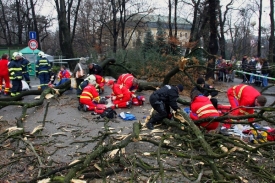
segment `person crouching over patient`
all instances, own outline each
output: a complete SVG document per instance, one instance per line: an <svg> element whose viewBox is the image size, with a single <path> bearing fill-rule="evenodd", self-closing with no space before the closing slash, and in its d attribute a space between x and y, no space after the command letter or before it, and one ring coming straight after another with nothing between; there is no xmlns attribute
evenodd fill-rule
<svg viewBox="0 0 275 183"><path fill-rule="evenodd" d="M213 105L209 98L203 95L200 91L196 90L195 90L191 92L191 101L190 110L191 110L190 114L190 118L193 120L197 120L209 117L219 117L219 113L215 107ZM214 130L219 127L219 122L213 121L209 122L203 122L196 125L203 127L207 130L210 131L210 130Z"/></svg>
<svg viewBox="0 0 275 183"><path fill-rule="evenodd" d="M175 111L179 112L181 109L177 104L177 100L179 97L179 93L183 91L183 85L179 84L176 86L166 85L155 91L151 94L149 100L152 107L157 113L151 117L146 126L149 130L153 130L154 129L154 125L158 122L160 122L164 119L169 117L170 119L170 107Z"/></svg>
<svg viewBox="0 0 275 183"><path fill-rule="evenodd" d="M133 93L135 93L138 88L139 83L137 79L131 74L127 73L120 75L117 80L117 84L123 85L124 86L128 89Z"/></svg>
<svg viewBox="0 0 275 183"><path fill-rule="evenodd" d="M94 75L96 79L96 83L97 83L95 87L96 87L97 90L100 94L104 92L104 89L105 81L104 77L103 77L99 75Z"/></svg>
<svg viewBox="0 0 275 183"><path fill-rule="evenodd" d="M237 85L233 86L232 87L228 89L227 94L228 99L232 109L232 111L229 115L229 117L232 116L232 117L237 116L243 115L254 114L254 107L258 106L261 107L265 106L265 105L267 101L266 97L262 95L261 94L258 90L251 86L242 84ZM226 128L231 128L231 124L226 124L222 126ZM254 118L249 118L248 121L249 122L253 123L254 122Z"/></svg>
<svg viewBox="0 0 275 183"><path fill-rule="evenodd" d="M100 99L99 94L96 89L95 86L89 83L83 90L83 91L80 96L80 101L79 101L83 106L83 111L94 111L96 109L97 103L98 103Z"/></svg>
<svg viewBox="0 0 275 183"><path fill-rule="evenodd" d="M215 108L217 109L218 105L218 100L215 98L218 94L218 90L216 90L213 86L206 84L204 79L200 77L200 78L197 79L197 85L199 86L195 86L192 90L191 92L195 90L199 91L203 95L209 98Z"/></svg>
<svg viewBox="0 0 275 183"><path fill-rule="evenodd" d="M131 97L132 99L132 94L129 90L129 89L122 85L116 83L112 80L110 80L105 84L108 86L112 89L112 101L116 108L131 108L132 106Z"/></svg>

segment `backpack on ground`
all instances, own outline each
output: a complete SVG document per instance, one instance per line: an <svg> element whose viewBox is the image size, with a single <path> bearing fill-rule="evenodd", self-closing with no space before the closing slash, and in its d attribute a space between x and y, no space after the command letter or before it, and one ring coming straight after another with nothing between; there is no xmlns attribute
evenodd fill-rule
<svg viewBox="0 0 275 183"><path fill-rule="evenodd" d="M111 119L115 118L117 114L115 110L109 107L105 109L101 115L100 113L100 117L102 118L106 117L110 119Z"/></svg>

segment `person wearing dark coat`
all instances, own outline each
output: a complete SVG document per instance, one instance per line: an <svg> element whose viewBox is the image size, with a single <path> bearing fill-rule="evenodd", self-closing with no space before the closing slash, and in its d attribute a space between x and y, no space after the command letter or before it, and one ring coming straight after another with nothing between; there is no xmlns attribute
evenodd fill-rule
<svg viewBox="0 0 275 183"><path fill-rule="evenodd" d="M257 57L252 57L251 61L248 63L249 72L253 74L257 73L256 72L256 65L258 61L259 58ZM254 81L255 76L254 75L250 75L249 83L251 84L255 82Z"/></svg>
<svg viewBox="0 0 275 183"><path fill-rule="evenodd" d="M165 118L168 118L171 113L170 112L170 107L175 111L181 110L180 109L180 107L178 107L177 102L177 100L179 96L179 92L182 92L183 90L183 85L179 84L180 85L174 86L166 85L155 91L150 95L150 100L149 98L150 103L153 108L157 113L150 118L150 119L146 125L148 129L153 130L154 128L154 124L161 121Z"/></svg>
<svg viewBox="0 0 275 183"><path fill-rule="evenodd" d="M218 105L218 102L216 98L212 98L218 95L218 92L213 86L206 84L204 79L202 78L198 78L197 80L197 84L200 86L195 86L192 90L191 92L195 91L193 90L198 90L198 91L203 94L201 95L208 97L212 103L215 108L217 109Z"/></svg>
<svg viewBox="0 0 275 183"><path fill-rule="evenodd" d="M90 63L89 66L89 75L94 74L94 75L98 75L102 76L103 75L103 71L102 67L94 63Z"/></svg>
<svg viewBox="0 0 275 183"><path fill-rule="evenodd" d="M31 89L30 81L30 79L29 72L31 72L32 71L31 67L31 63L25 58L24 58L22 53L21 52L17 52L19 53L19 62L21 63L22 69L23 78L21 79L25 79L25 80Z"/></svg>
<svg viewBox="0 0 275 183"><path fill-rule="evenodd" d="M8 66L9 74L9 79L10 79L12 83L12 87L10 91L11 95L11 97L16 97L14 96L19 95L22 90L22 81L21 83L22 77L23 77L21 64L19 60L20 56L18 52L14 52L13 55L13 57Z"/></svg>
<svg viewBox="0 0 275 183"><path fill-rule="evenodd" d="M40 86L41 90L43 90L47 88L50 81L51 64L47 58L46 57L45 53L42 51L41 50L38 54L39 58L36 63L36 77L37 75L40 81Z"/></svg>
<svg viewBox="0 0 275 183"><path fill-rule="evenodd" d="M266 77L268 77L270 70L269 62L265 59L261 59L263 60L263 64L261 70L262 75L265 76L265 77L263 77L262 81L262 85L263 87L267 87L268 85L268 79Z"/></svg>
<svg viewBox="0 0 275 183"><path fill-rule="evenodd" d="M246 54L245 56L244 54L241 65L243 71L248 72L249 71L248 66L248 62ZM247 83L248 82L250 78L248 74L243 74L243 83Z"/></svg>

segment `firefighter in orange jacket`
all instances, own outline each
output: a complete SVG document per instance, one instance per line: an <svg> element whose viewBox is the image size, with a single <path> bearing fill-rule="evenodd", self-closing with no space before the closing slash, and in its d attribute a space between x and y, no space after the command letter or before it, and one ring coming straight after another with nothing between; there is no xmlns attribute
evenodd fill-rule
<svg viewBox="0 0 275 183"><path fill-rule="evenodd" d="M194 90L191 94L191 103L190 110L191 108L190 117L192 120L196 120L209 117L219 117L219 113L215 107L213 105L209 98L205 96L197 90ZM203 122L197 125L204 127L205 128L207 129L205 130L214 130L219 126L219 122L215 121L211 121L213 122Z"/></svg>
<svg viewBox="0 0 275 183"><path fill-rule="evenodd" d="M117 84L120 84L124 86L132 92L135 92L137 90L138 86L138 80L131 74L128 73L120 75L117 81Z"/></svg>
<svg viewBox="0 0 275 183"><path fill-rule="evenodd" d="M98 93L103 93L104 92L104 88L105 80L102 76L98 75L94 75L96 79L96 84L97 82L96 87L96 89L100 92Z"/></svg>
<svg viewBox="0 0 275 183"><path fill-rule="evenodd" d="M109 80L106 85L109 86L112 90L112 101L116 108L131 108L132 105L131 100L132 94L126 87L116 83L115 84L113 80Z"/></svg>
<svg viewBox="0 0 275 183"><path fill-rule="evenodd" d="M93 85L89 84L83 89L83 91L80 96L80 104L83 104L83 111L94 111L96 108L98 101L99 103L100 98L98 93L96 89Z"/></svg>
<svg viewBox="0 0 275 183"><path fill-rule="evenodd" d="M228 89L227 94L232 110L231 115L234 116L243 115L252 114L254 113L254 109L252 108L244 108L247 107L264 106L266 102L266 98L262 95L254 88L251 86L241 84L232 87ZM249 118L248 121L251 122L255 119L253 118Z"/></svg>

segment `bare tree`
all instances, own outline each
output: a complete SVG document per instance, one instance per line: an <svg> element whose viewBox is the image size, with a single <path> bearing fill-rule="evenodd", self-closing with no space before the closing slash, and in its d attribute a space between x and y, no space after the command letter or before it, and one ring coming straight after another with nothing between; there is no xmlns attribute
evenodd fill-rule
<svg viewBox="0 0 275 183"><path fill-rule="evenodd" d="M175 29L174 33L174 37L177 38L177 14L178 0L175 0L174 3L174 29Z"/></svg>
<svg viewBox="0 0 275 183"><path fill-rule="evenodd" d="M0 0L0 9L3 11L0 15L0 30L1 44L12 45L19 45L26 46L29 40L29 31L37 31L37 39L39 42L39 38L42 34L45 38L47 35L47 28L49 27L51 20L47 18L36 13L36 9L40 6L36 3L39 1L33 2L33 0L29 1L25 0L14 0L3 2L5 1Z"/></svg>
<svg viewBox="0 0 275 183"><path fill-rule="evenodd" d="M217 15L216 11L218 7L219 3L219 0L210 0L208 1L209 5L209 9L208 11L209 15L210 19L209 17L210 30L209 45L208 50L209 48L209 53L211 53L213 55L217 54L218 50L218 41L217 37L218 33L217 30L217 24L216 19L217 21Z"/></svg>
<svg viewBox="0 0 275 183"><path fill-rule="evenodd" d="M11 45L12 44L11 35L10 33L9 35L10 29L8 21L6 14L5 7L7 7L7 6L3 4L2 0L0 0L2 14L0 24L2 30L3 36L0 37L6 41L4 42L8 45Z"/></svg>
<svg viewBox="0 0 275 183"><path fill-rule="evenodd" d="M59 29L59 40L62 53L66 58L73 58L74 54L72 45L74 38L76 29L77 21L79 11L79 8L81 0L77 0L77 1L70 0L65 2L65 0L55 0L56 7L58 19ZM76 62L69 62L69 67L72 68L75 66Z"/></svg>
<svg viewBox="0 0 275 183"><path fill-rule="evenodd" d="M168 0L168 19L169 33L168 35L170 39L172 36L172 25L171 20L172 6L171 0Z"/></svg>
<svg viewBox="0 0 275 183"><path fill-rule="evenodd" d="M261 56L262 40L260 39L262 39L261 35L262 31L262 25L261 27L262 23L261 25L262 15L262 0L259 0L259 5L257 0L256 3L259 9L258 12L259 10L259 15L258 24L259 22L258 31L258 38L257 55L260 56Z"/></svg>
<svg viewBox="0 0 275 183"><path fill-rule="evenodd" d="M33 19L34 29L37 33L38 31L38 29L36 16L35 9L35 5L33 1L34 0L30 0L31 10ZM39 34L37 34L37 39L39 44L38 49L41 49L40 39L39 38Z"/></svg>
<svg viewBox="0 0 275 183"><path fill-rule="evenodd" d="M207 7L205 2L200 0L192 0L192 3L186 2L184 2L185 4L190 6L193 7L193 20L191 23L191 28L189 42L193 46L187 45L186 55L189 54L191 48L196 47L194 46L198 45L200 38L206 38L206 36L204 36L208 34L204 33L208 31L209 30L205 28L209 19L209 18L207 15L207 11L208 7ZM202 42L200 43L202 44L206 43L204 42L206 41ZM198 46L202 46L204 45L200 45Z"/></svg>
<svg viewBox="0 0 275 183"><path fill-rule="evenodd" d="M233 4L234 0L230 0L226 6L226 8L223 14L222 16L222 14L221 7L218 8L219 22L220 33L218 34L219 40L219 46L222 58L226 58L226 54L225 50L226 46L225 34L224 36L225 32L224 30L225 28L226 17L231 5Z"/></svg>
<svg viewBox="0 0 275 183"><path fill-rule="evenodd" d="M271 31L269 41L269 53L268 58L270 62L274 62L275 58L275 53L274 55L275 51L274 42L275 42L274 33L275 29L274 22L274 0L270 0L270 12L269 16L270 16L271 27Z"/></svg>
<svg viewBox="0 0 275 183"><path fill-rule="evenodd" d="M118 39L120 36L121 43L121 47L122 49L126 49L135 31L139 26L141 24L143 24L143 18L154 11L154 8L151 8L141 1L137 1L127 0L129 1L121 0L118 1L112 0L109 1L111 14L110 18L112 19L108 19L108 17L102 18L100 19L102 24L104 24L104 28L108 30L111 35L112 39L112 49L113 53L116 53L118 46ZM127 29L127 27L131 27L131 29Z"/></svg>

